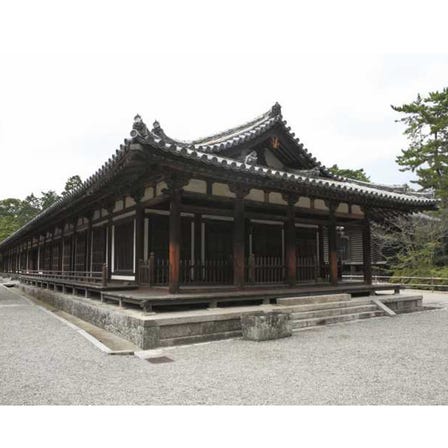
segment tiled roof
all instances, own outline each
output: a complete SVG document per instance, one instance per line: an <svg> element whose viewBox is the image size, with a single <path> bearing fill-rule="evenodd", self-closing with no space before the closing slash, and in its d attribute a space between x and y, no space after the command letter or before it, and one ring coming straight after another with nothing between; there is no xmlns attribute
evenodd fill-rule
<svg viewBox="0 0 448 448"><path fill-rule="evenodd" d="M437 204L435 200L388 191L377 188L371 184L354 181L345 178L331 179L320 177L306 176L270 168L258 165L249 165L234 159L199 150L192 146L188 147L166 142L158 136L151 135L144 138L133 133L135 141L148 145L152 148L156 148L164 152L175 156L184 159L194 160L207 165L220 167L220 168L237 172L241 174L254 175L275 180L280 180L285 186L303 185L316 187L323 190L329 190L346 193L352 193L361 197L375 199L379 199L391 205L400 203L412 206L426 206L431 209Z"/></svg>
<svg viewBox="0 0 448 448"><path fill-rule="evenodd" d="M193 148L199 151L209 153L220 154L238 146L249 143L273 128L278 127L282 132L292 143L296 147L297 155L302 157L313 167L318 167L324 176L336 178L338 176L331 174L323 164L317 160L299 140L283 118L280 105L276 103L268 111L254 119L242 125L228 129L222 132L206 137L190 141L181 140L170 137L166 134L157 121L155 122L151 133L161 138L166 142L173 143L181 147Z"/></svg>
<svg viewBox="0 0 448 448"><path fill-rule="evenodd" d="M188 160L205 165L231 171L236 173L280 182L285 188L310 187L326 196L324 192L343 193L367 200L372 199L380 200L385 206L404 205L412 211L418 211L436 208L437 200L389 191L377 186L332 175L303 147L282 118L280 105L276 104L271 110L254 120L243 125L209 137L189 142L178 141L168 137L157 123L153 130L149 131L140 119L139 126L134 125L131 135L134 141L144 145L149 150L155 150L166 156L174 157L179 160ZM274 124L279 124L288 136L292 138L303 152L325 177L318 177L278 170L256 165L249 165L237 160L220 155L221 150L249 141L274 126ZM126 163L128 154L132 151L132 141L125 139L119 150L91 176L72 192L60 199L31 220L21 228L0 243L0 248L29 231L45 220L69 209L76 203L91 195L106 185L122 171Z"/></svg>

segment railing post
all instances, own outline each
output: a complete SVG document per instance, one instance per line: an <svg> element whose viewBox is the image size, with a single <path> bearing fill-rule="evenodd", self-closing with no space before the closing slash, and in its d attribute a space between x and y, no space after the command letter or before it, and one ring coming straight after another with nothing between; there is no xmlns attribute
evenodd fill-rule
<svg viewBox="0 0 448 448"><path fill-rule="evenodd" d="M253 253L252 252L249 256L248 263L248 279L250 283L255 283L255 257Z"/></svg>
<svg viewBox="0 0 448 448"><path fill-rule="evenodd" d="M102 286L105 287L107 286L108 272L108 268L106 263L103 263L102 268Z"/></svg>
<svg viewBox="0 0 448 448"><path fill-rule="evenodd" d="M154 252L151 252L150 255L148 262L149 260L149 284L152 286L155 282L155 256Z"/></svg>

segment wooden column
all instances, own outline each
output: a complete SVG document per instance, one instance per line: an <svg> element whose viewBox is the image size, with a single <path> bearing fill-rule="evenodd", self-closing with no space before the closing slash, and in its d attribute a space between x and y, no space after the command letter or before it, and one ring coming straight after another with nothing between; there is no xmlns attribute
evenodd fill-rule
<svg viewBox="0 0 448 448"><path fill-rule="evenodd" d="M321 224L318 228L318 250L319 272L319 277L324 278L325 278L325 271L324 250L324 228Z"/></svg>
<svg viewBox="0 0 448 448"><path fill-rule="evenodd" d="M202 222L201 215L199 214L195 214L194 217L194 263L201 262L202 244L202 235L201 230Z"/></svg>
<svg viewBox="0 0 448 448"><path fill-rule="evenodd" d="M93 211L92 211L88 213L84 216L88 219L88 228L86 234L86 246L85 261L85 265L86 271L90 273L91 271L91 262L92 240L92 229Z"/></svg>
<svg viewBox="0 0 448 448"><path fill-rule="evenodd" d="M108 214L107 234L107 238L106 243L107 247L106 251L107 257L106 261L107 273L107 279L111 281L112 271L112 265L113 261L112 256L112 233L113 221L112 216L113 210L115 206L115 201L110 201L106 204L105 208Z"/></svg>
<svg viewBox="0 0 448 448"><path fill-rule="evenodd" d="M180 261L181 239L181 216L180 212L181 204L182 188L189 183L189 178L184 173L174 172L170 172L165 179L168 188L163 192L169 194L170 198L169 234L169 291L171 294L179 292L180 278Z"/></svg>
<svg viewBox="0 0 448 448"><path fill-rule="evenodd" d="M236 196L234 204L234 219L233 242L233 265L234 285L241 289L244 288L245 280L245 231L244 202L244 198L249 192L249 188L245 186L235 185L229 185L230 189Z"/></svg>
<svg viewBox="0 0 448 448"><path fill-rule="evenodd" d="M46 247L48 252L48 261L49 259L48 270L51 271L52 271L53 252L53 247L54 231L54 227L50 232L50 240L48 246Z"/></svg>
<svg viewBox="0 0 448 448"><path fill-rule="evenodd" d="M173 294L179 292L180 274L180 243L181 223L180 218L181 190L177 188L170 189L170 205L169 228L169 292Z"/></svg>
<svg viewBox="0 0 448 448"><path fill-rule="evenodd" d="M372 270L371 259L372 255L371 246L371 232L369 219L365 211L365 219L363 220L362 231L363 255L363 266L364 280L365 284L370 285L372 284Z"/></svg>
<svg viewBox="0 0 448 448"><path fill-rule="evenodd" d="M47 231L46 233L45 231L44 236L42 251L42 263L41 270L45 271L46 269L46 258L47 246L46 242L47 238Z"/></svg>
<svg viewBox="0 0 448 448"><path fill-rule="evenodd" d="M136 203L135 228L135 247L134 256L135 276L135 280L138 284L140 281L140 264L144 258L144 233L145 217L144 215L145 211L141 201L144 195L144 187L143 189L139 189L132 192L131 196Z"/></svg>
<svg viewBox="0 0 448 448"><path fill-rule="evenodd" d="M70 259L71 259L70 267L70 271L75 271L76 269L76 235L78 218L74 218L72 222L73 228L72 238L71 251L71 255Z"/></svg>
<svg viewBox="0 0 448 448"><path fill-rule="evenodd" d="M296 285L297 279L297 265L296 242L295 213L294 207L300 197L296 194L286 194L282 197L287 203L287 219L284 225L285 237L285 260L287 268L287 281L289 286L292 287Z"/></svg>
<svg viewBox="0 0 448 448"><path fill-rule="evenodd" d="M29 271L30 253L30 240L27 240L26 245L26 262L25 271Z"/></svg>
<svg viewBox="0 0 448 448"><path fill-rule="evenodd" d="M61 241L59 254L60 258L59 267L59 269L62 273L64 270L64 252L65 234L65 230L66 224L64 220L61 224Z"/></svg>
<svg viewBox="0 0 448 448"><path fill-rule="evenodd" d="M337 249L336 243L337 241L336 224L335 211L337 207L337 204L331 202L329 205L330 217L329 215L328 236L328 255L329 261L330 281L331 285L337 285L338 281L338 272Z"/></svg>

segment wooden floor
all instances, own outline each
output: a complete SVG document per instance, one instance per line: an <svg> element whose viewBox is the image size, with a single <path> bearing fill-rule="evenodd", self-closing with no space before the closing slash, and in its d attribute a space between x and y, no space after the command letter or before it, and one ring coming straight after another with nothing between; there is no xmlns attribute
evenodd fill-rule
<svg viewBox="0 0 448 448"><path fill-rule="evenodd" d="M170 294L167 288L155 288L143 287L130 291L102 292L102 301L116 303L122 306L135 305L147 311L159 310L163 311L174 310L191 306L214 308L218 306L243 305L265 303L276 303L276 298L287 297L304 297L312 295L347 293L358 296L371 294L377 291L390 291L395 293L399 292L400 285L380 284L368 285L358 282L342 282L335 287L327 283L302 285L292 288L285 285L269 285L249 287L242 289L221 286L187 287L182 288L178 294Z"/></svg>

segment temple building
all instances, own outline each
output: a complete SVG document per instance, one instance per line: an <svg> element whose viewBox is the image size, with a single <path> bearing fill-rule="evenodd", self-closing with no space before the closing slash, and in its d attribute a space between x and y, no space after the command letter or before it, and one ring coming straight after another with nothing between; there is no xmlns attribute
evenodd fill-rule
<svg viewBox="0 0 448 448"><path fill-rule="evenodd" d="M372 284L372 263L371 224L391 217L436 209L436 200L405 193L398 193L384 187L339 177L331 173L303 146L282 117L280 104L275 104L270 110L252 121L209 137L187 142L168 137L157 121L149 130L139 115L135 117L131 136L101 168L72 193L62 198L9 237L0 243L1 268L5 272L16 273L28 279L51 278L65 285L98 282L104 288L119 285L165 288L170 294L181 293L185 287L197 286L212 290L218 286L228 286L240 290L267 285L295 287L305 284L343 285L341 278L342 263L348 259L360 266L364 285Z"/></svg>

